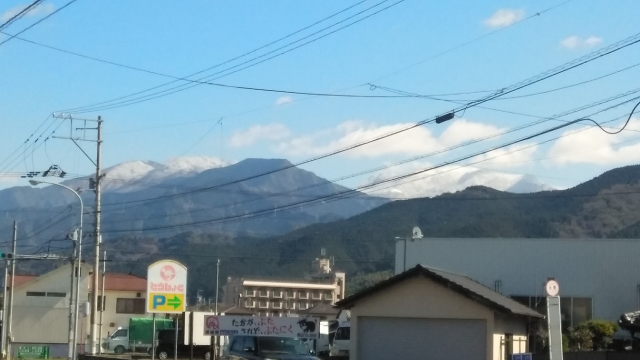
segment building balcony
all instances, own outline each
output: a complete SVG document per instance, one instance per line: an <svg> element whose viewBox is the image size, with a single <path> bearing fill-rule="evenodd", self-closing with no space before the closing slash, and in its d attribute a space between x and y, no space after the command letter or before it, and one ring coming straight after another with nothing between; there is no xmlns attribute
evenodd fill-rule
<svg viewBox="0 0 640 360"><path fill-rule="evenodd" d="M268 298L269 296L269 291L267 290L262 290L258 292L258 297L264 298Z"/></svg>
<svg viewBox="0 0 640 360"><path fill-rule="evenodd" d="M244 305L246 309L247 308L255 308L255 301L245 301Z"/></svg>
<svg viewBox="0 0 640 360"><path fill-rule="evenodd" d="M312 293L311 295L311 299L314 300L321 300L322 298L322 294L318 293Z"/></svg>
<svg viewBox="0 0 640 360"><path fill-rule="evenodd" d="M272 293L272 297L275 298L281 298L283 297L283 293L282 291L274 290L270 293Z"/></svg>
<svg viewBox="0 0 640 360"><path fill-rule="evenodd" d="M245 290L244 292L244 296L247 297L256 297L256 291L254 290Z"/></svg>
<svg viewBox="0 0 640 360"><path fill-rule="evenodd" d="M269 307L269 302L267 301L259 301L258 306L261 309L268 309Z"/></svg>
<svg viewBox="0 0 640 360"><path fill-rule="evenodd" d="M275 309L282 309L283 307L282 302L278 302L280 301L276 302L272 302L272 308Z"/></svg>
<svg viewBox="0 0 640 360"><path fill-rule="evenodd" d="M309 295L308 293L304 293L300 292L299 294L298 292L298 298L301 299L309 299Z"/></svg>
<svg viewBox="0 0 640 360"><path fill-rule="evenodd" d="M333 301L333 294L331 293L327 293L325 294L324 295L324 300L331 301Z"/></svg>
<svg viewBox="0 0 640 360"><path fill-rule="evenodd" d="M308 309L308 304L306 303L299 303L299 310L304 310Z"/></svg>

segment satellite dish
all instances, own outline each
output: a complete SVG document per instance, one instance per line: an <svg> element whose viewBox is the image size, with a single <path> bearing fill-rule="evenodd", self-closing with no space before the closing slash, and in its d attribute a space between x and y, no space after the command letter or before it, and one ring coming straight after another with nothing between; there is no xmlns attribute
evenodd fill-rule
<svg viewBox="0 0 640 360"><path fill-rule="evenodd" d="M418 228L417 226L413 228L412 233L412 238L415 239L419 239L423 238L423 235L419 227Z"/></svg>

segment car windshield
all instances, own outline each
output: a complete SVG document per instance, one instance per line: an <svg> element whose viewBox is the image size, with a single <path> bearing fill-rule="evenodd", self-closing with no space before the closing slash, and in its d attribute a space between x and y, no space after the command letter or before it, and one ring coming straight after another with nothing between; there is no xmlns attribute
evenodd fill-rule
<svg viewBox="0 0 640 360"><path fill-rule="evenodd" d="M259 337L258 340L258 348L261 353L270 353L302 355L308 355L308 350L300 339L293 338L271 337Z"/></svg>

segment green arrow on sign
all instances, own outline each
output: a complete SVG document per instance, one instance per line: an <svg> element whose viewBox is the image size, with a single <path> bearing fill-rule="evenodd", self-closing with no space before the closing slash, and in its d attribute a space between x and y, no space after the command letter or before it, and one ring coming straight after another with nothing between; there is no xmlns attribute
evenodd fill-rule
<svg viewBox="0 0 640 360"><path fill-rule="evenodd" d="M174 295L174 298L167 301L167 305L169 306L173 306L175 310L176 309L181 305L181 301L180 300L178 297Z"/></svg>

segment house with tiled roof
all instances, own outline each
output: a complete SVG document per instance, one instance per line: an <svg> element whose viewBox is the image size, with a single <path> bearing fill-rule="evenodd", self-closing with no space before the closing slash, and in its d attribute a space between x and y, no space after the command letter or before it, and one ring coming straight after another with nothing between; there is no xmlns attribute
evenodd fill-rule
<svg viewBox="0 0 640 360"><path fill-rule="evenodd" d="M14 350L21 345L49 345L51 357L66 357L69 331L69 313L71 266L67 264L40 276L16 275L14 281L14 299L12 329L12 335L14 339ZM127 327L131 317L147 317L145 310L146 288L146 279L131 274L107 273L104 279L104 296L102 292L102 277L100 277L98 292L99 297L98 310L102 312L102 337L105 338L119 327ZM84 263L81 272L79 299L81 305L91 299L92 267ZM80 312L79 323L78 349L85 349L89 328L89 314ZM7 285L8 298L11 290ZM81 309L90 307L80 305ZM10 279L6 282L10 285Z"/></svg>

